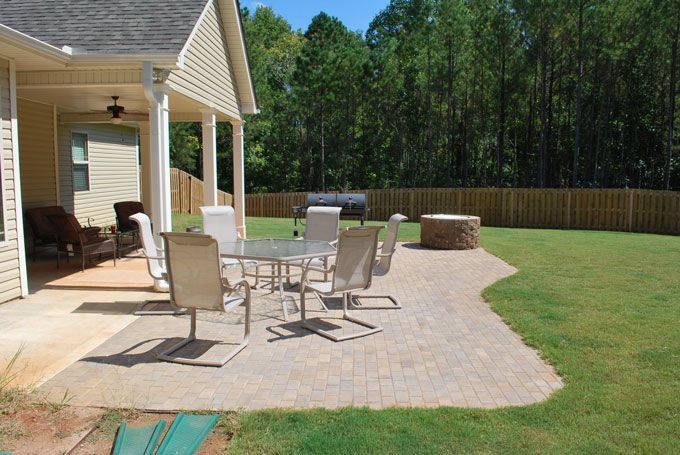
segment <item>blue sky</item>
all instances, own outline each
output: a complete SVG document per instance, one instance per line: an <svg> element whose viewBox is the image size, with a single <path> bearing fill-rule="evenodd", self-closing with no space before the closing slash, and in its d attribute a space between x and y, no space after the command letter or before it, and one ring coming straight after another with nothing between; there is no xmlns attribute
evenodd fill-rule
<svg viewBox="0 0 680 455"><path fill-rule="evenodd" d="M300 28L305 31L311 20L315 15L322 11L332 16L338 17L350 30L365 32L375 15L389 4L389 0L246 0L242 0L241 5L253 9L260 4L272 7L276 13L287 19L294 29Z"/></svg>

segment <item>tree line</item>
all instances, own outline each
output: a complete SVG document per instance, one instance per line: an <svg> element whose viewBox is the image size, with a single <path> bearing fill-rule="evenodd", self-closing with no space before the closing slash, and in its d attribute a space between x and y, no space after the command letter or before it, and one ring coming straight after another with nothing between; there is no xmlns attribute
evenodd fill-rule
<svg viewBox="0 0 680 455"><path fill-rule="evenodd" d="M403 187L616 187L680 189L676 115L680 3L676 0L393 0L372 21L365 34L348 30L338 19L322 13L313 18L306 31L295 30L270 8L243 9L244 29L261 113L245 119L247 192L303 191ZM200 124L177 124L172 126L171 149L173 165L200 176ZM228 125L220 125L218 137L219 183L228 192L231 186L231 137Z"/></svg>

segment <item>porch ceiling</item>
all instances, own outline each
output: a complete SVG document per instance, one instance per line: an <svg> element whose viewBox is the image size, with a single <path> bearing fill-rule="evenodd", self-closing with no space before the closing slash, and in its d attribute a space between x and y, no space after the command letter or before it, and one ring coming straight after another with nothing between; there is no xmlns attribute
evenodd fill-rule
<svg viewBox="0 0 680 455"><path fill-rule="evenodd" d="M106 107L112 103L111 96L116 95L120 97L118 103L124 106L127 113L147 115L149 103L145 96L142 84L109 84L111 85L81 86L73 86L63 85L56 87L37 86L17 87L17 93L18 97L33 101L57 106L60 113L99 114L106 111ZM169 97L170 121L201 121L201 110L207 107L199 102L176 92L171 92ZM218 114L218 121L229 121L228 117ZM92 121L101 122L101 116L94 115ZM139 115L133 116L138 119ZM82 119L87 122L86 117Z"/></svg>

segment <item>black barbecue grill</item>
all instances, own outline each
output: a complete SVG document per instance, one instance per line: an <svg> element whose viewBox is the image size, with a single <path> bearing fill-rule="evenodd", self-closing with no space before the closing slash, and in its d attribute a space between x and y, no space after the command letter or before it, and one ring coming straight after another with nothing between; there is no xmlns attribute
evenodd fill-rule
<svg viewBox="0 0 680 455"><path fill-rule="evenodd" d="M323 193L307 194L307 206L292 206L296 227L299 219L302 224L302 217L305 215L308 208L314 206L322 206L341 207L340 217L359 218L361 225L364 225L366 214L370 209L366 207L366 195L363 193L341 193L337 194Z"/></svg>

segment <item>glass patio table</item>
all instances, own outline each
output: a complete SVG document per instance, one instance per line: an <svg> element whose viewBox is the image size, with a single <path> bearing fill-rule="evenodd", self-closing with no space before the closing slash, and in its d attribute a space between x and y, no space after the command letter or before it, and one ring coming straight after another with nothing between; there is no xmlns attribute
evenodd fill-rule
<svg viewBox="0 0 680 455"><path fill-rule="evenodd" d="M322 241L294 240L286 239L261 239L257 240L240 240L236 242L224 242L219 244L220 257L242 260L254 260L269 263L276 268L276 274L272 273L272 292L274 286L273 282L276 277L278 281L278 288L283 310L284 320L288 321L288 314L286 304L286 298L295 299L285 296L283 288L283 281L282 266L295 261L304 261L309 259L330 257L336 255L336 249L330 243Z"/></svg>

